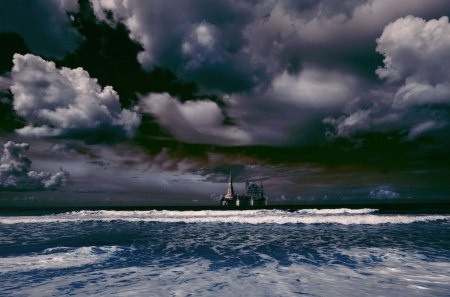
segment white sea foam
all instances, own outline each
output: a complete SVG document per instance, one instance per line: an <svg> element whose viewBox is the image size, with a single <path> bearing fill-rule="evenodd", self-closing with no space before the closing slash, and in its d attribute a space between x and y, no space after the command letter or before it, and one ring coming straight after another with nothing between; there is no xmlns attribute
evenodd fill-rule
<svg viewBox="0 0 450 297"><path fill-rule="evenodd" d="M338 252L353 258L357 261L355 267L326 263L320 266L302 263L296 263L289 266L280 265L278 261L266 255L265 265L256 267L240 266L217 269L210 269L212 262L206 259L192 259L189 263L166 265L156 260L151 266L105 268L93 270L78 270L68 274L58 274L44 278L35 278L31 275L20 276L17 280L5 280L1 289L9 296L59 296L63 295L82 296L235 296L247 295L252 296L367 296L447 296L450 289L450 276L448 272L448 262L442 261L429 262L422 255L395 249L372 248L368 249L355 248ZM91 249L91 253L78 253L78 261L83 262L84 257L97 257ZM367 265L367 259L378 258L380 261L372 265ZM24 258L18 258L19 264ZM28 285L22 286L28 279Z"/></svg>
<svg viewBox="0 0 450 297"><path fill-rule="evenodd" d="M377 210L371 209L309 209L290 212L279 210L253 210L231 211L215 211L211 210L197 211L158 211L154 210L146 211L80 211L39 216L16 216L0 217L0 224L38 223L78 222L93 221L112 221L117 220L133 222L138 221L148 222L183 223L231 223L254 224L343 224L347 225L356 224L405 224L417 222L424 222L446 220L450 220L450 215L385 215L373 214Z"/></svg>
<svg viewBox="0 0 450 297"><path fill-rule="evenodd" d="M367 208L359 209L339 208L335 209L304 209L296 211L297 213L306 214L320 214L324 215L335 214L367 214L376 212L379 210Z"/></svg>
<svg viewBox="0 0 450 297"><path fill-rule="evenodd" d="M85 247L75 248L62 247L47 249L42 253L22 256L2 257L0 259L0 275L4 273L46 269L60 269L72 267L77 267L95 263L109 258L118 248L114 246L110 247Z"/></svg>

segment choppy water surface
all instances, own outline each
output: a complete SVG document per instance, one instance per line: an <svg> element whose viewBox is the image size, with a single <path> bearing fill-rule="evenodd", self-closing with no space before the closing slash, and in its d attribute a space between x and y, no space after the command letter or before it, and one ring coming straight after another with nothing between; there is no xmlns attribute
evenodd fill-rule
<svg viewBox="0 0 450 297"><path fill-rule="evenodd" d="M295 212L272 210L234 211L83 211L54 214L26 215L0 215L0 296L61 296L65 295L86 296L245 296L450 296L450 215L382 215L371 209L329 209L325 210L302 210Z"/></svg>

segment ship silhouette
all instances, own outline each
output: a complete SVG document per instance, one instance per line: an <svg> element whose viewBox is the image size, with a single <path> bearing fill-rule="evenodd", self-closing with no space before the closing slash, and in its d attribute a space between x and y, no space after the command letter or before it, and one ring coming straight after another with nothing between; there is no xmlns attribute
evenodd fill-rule
<svg viewBox="0 0 450 297"><path fill-rule="evenodd" d="M230 173L228 182L227 193L220 199L220 205L224 207L258 207L267 205L267 198L265 194L263 185L261 180L260 185L255 182L251 182L247 180L245 184L245 195L237 195L234 191L232 175Z"/></svg>

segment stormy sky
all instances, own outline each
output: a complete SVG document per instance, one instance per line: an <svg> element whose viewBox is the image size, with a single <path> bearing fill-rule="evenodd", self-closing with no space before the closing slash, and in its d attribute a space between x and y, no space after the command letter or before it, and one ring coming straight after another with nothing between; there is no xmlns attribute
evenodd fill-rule
<svg viewBox="0 0 450 297"><path fill-rule="evenodd" d="M322 203L448 201L450 193L450 37L450 3L446 0L220 0L214 1L78 0L2 0L0 4L0 206L141 205L215 204L226 189L227 175L233 173L238 192L243 190L243 182L248 179L263 182L271 203Z"/></svg>

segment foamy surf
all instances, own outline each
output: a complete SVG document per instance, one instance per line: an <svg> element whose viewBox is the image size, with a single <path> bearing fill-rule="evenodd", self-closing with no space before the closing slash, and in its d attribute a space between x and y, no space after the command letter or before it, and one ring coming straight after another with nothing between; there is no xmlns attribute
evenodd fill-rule
<svg viewBox="0 0 450 297"><path fill-rule="evenodd" d="M89 247L72 248L66 247L51 248L44 250L41 254L28 255L24 255L12 257L7 257L1 258L0 265L0 275L5 273L25 271L47 269L61 269L74 267L78 267L95 263L109 258L112 254L116 252L119 248L115 246L109 247L95 247L91 246Z"/></svg>
<svg viewBox="0 0 450 297"><path fill-rule="evenodd" d="M101 221L107 222L114 221L143 222L182 223L222 223L245 224L342 224L346 225L359 224L375 225L378 224L406 224L418 222L424 222L450 220L450 215L386 215L376 214L377 209L351 209L341 208L339 209L306 209L293 212L278 210L253 210L231 211L215 211L211 210L195 211L169 211L165 210L161 211L154 210L146 211L108 211L104 210L96 211L79 211L38 216L16 216L0 217L0 224L20 224L49 223Z"/></svg>
<svg viewBox="0 0 450 297"><path fill-rule="evenodd" d="M9 221L10 225L0 224L0 296L127 296L131 294L135 296L319 296L354 297L361 296L447 296L450 289L448 269L450 261L449 253L450 227L448 216L424 215L386 215L373 209L357 210L336 209L330 210L309 209L292 212L276 210L223 211L82 211L30 216L5 216L0 219ZM408 224L419 221L428 221L424 223ZM23 224L26 219L33 223ZM207 224L197 222L212 222Z"/></svg>
<svg viewBox="0 0 450 297"><path fill-rule="evenodd" d="M54 274L49 277L36 279L32 285L26 285L18 288L18 284L31 280L34 274L9 274L20 277L15 282L7 278L2 289L14 296L56 296L61 295L84 296L206 296L241 296L245 293L251 296L296 296L300 295L313 296L414 296L418 297L429 296L447 296L450 277L448 273L448 261L427 261L424 256L416 253L406 253L396 249L354 249L336 250L336 252L358 260L353 267L323 262L320 266L302 263L294 263L288 267L279 264L277 260L269 256L265 256L265 264L261 266L239 266L222 269L210 269L214 264L211 260L199 258L190 260L182 265L175 263L167 265L157 259L152 266L106 267L99 270L79 269L71 274ZM92 263L98 263L103 259L97 259L95 254L88 251L79 252L80 259L68 264L88 264L81 256L85 255L95 259ZM22 267L29 259L25 257L17 257L18 267ZM34 264L29 268L46 269L56 267L46 265ZM379 263L367 265L367 259L380 258ZM13 268L10 272L21 271ZM19 290L21 294L13 294Z"/></svg>

